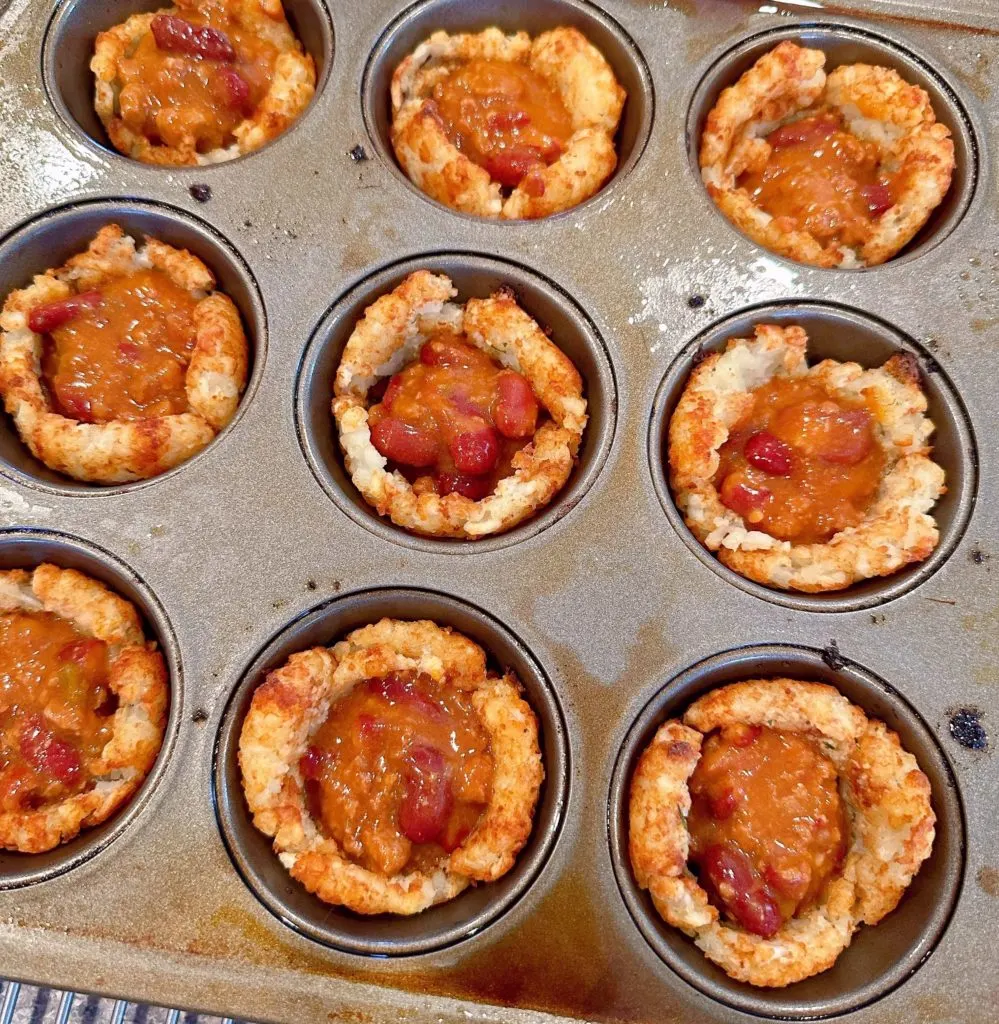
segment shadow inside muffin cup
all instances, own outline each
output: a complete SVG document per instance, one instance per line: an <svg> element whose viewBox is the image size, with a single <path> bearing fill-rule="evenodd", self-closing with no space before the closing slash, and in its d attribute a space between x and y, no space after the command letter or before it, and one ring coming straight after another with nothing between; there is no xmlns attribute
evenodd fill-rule
<svg viewBox="0 0 999 1024"><path fill-rule="evenodd" d="M331 307L308 343L296 386L296 423L303 450L316 479L343 512L378 536L422 550L450 553L493 550L537 534L576 507L598 475L610 449L616 424L617 398L614 374L607 351L590 318L558 286L521 266L494 258L463 253L416 256L378 271L361 281ZM535 515L507 532L477 540L421 537L397 526L369 505L350 480L343 461L331 405L335 374L345 345L366 308L418 269L448 275L459 294L453 301L463 303L470 297L487 297L503 286L511 288L519 305L534 318L572 362L582 377L589 418L576 464L563 488Z"/></svg>
<svg viewBox="0 0 999 1024"><path fill-rule="evenodd" d="M965 868L965 818L960 794L949 762L925 722L890 684L846 658L840 668L830 668L819 650L788 645L763 645L742 648L710 657L668 682L645 706L626 735L612 777L608 820L611 857L618 886L633 920L652 948L670 969L707 996L741 1011L778 1019L819 1019L850 1012L885 996L918 970L942 938L957 902ZM894 911L875 926L861 926L831 969L781 989L763 989L736 981L711 962L685 933L666 924L656 911L648 892L639 888L632 873L628 849L628 810L630 783L638 760L665 719L678 718L697 697L714 688L749 679L781 677L829 683L872 718L881 720L898 734L902 747L913 754L930 783L937 822L934 847Z"/></svg>
<svg viewBox="0 0 999 1024"><path fill-rule="evenodd" d="M89 860L119 836L140 812L163 773L175 741L182 710L181 672L179 648L165 611L145 583L129 568L108 552L65 534L43 530L13 529L0 531L0 570L24 569L29 571L45 562L67 569L75 569L106 584L113 591L133 603L141 616L147 640L154 640L163 656L168 674L169 708L163 743L155 763L137 792L106 821L92 828L84 828L79 836L47 852L30 854L0 850L0 890L27 885L53 877Z"/></svg>
<svg viewBox="0 0 999 1024"><path fill-rule="evenodd" d="M0 242L0 306L11 292L31 284L32 276L60 266L70 257L84 251L101 228L114 222L140 246L147 236L190 251L204 262L216 277L218 289L232 299L240 313L249 351L248 383L234 417L206 447L181 464L157 476L128 483L110 485L78 481L53 470L34 457L20 437L10 415L0 412L0 472L22 483L57 492L76 495L114 494L144 486L181 471L213 447L238 421L254 393L264 366L267 336L265 312L256 282L242 258L213 228L193 216L161 204L122 199L90 201L58 208L19 226Z"/></svg>
<svg viewBox="0 0 999 1024"><path fill-rule="evenodd" d="M372 49L362 80L363 114L374 147L402 181L428 201L438 204L410 181L397 162L391 140L391 79L397 65L436 30L452 33L477 32L496 26L508 35L523 30L533 37L558 27L576 27L602 54L628 95L615 139L618 162L614 173L590 201L628 173L638 161L648 140L654 112L654 96L651 76L641 53L622 27L607 14L584 0L522 0L518 4L497 0L423 0L402 13L384 32ZM576 206L553 216L569 214Z"/></svg>
<svg viewBox="0 0 999 1024"><path fill-rule="evenodd" d="M691 170L699 184L702 180L699 159L700 141L707 117L723 89L734 84L759 58L787 39L801 46L821 50L826 54L825 70L827 74L839 66L858 63L894 68L906 82L920 86L928 95L938 121L950 130L954 145L956 164L950 189L918 233L897 255L880 266L897 265L923 254L945 239L958 225L971 203L978 182L980 149L961 87L948 75L909 49L908 45L856 26L828 23L805 23L754 33L726 51L708 68L692 97L686 122L686 139ZM703 198L718 216L726 220L702 187Z"/></svg>
<svg viewBox="0 0 999 1024"><path fill-rule="evenodd" d="M965 407L939 363L918 343L884 321L848 307L800 300L763 304L740 311L709 326L681 352L662 381L656 394L649 431L649 461L655 489L668 519L691 551L724 579L743 590L777 604L805 611L854 611L895 599L929 578L949 557L962 537L974 507L978 481L978 461L975 441ZM855 361L865 368L881 367L896 352L915 354L921 370L921 385L929 403L926 415L935 423L931 458L945 470L947 490L930 511L939 528L939 544L926 560L906 566L892 575L858 582L842 590L811 594L768 587L750 580L726 566L693 535L676 506L669 482L668 453L668 425L693 369L705 354L722 350L731 338L752 338L755 325L767 323L803 326L808 336L806 356L809 367L827 358L840 362Z"/></svg>
<svg viewBox="0 0 999 1024"><path fill-rule="evenodd" d="M404 956L438 950L474 935L511 908L527 892L550 855L560 831L568 795L570 773L568 741L561 706L543 669L518 638L484 611L442 594L415 589L389 588L343 595L310 611L281 630L254 659L233 692L222 721L215 751L213 784L216 813L227 848L241 876L262 903L283 922L309 938L342 951L372 956ZM461 633L484 647L489 670L498 674L507 668L515 672L524 688L524 697L537 715L545 776L534 817L532 833L511 870L495 882L471 886L454 899L410 916L362 915L325 903L292 878L273 852L271 841L254 827L243 793L237 757L240 730L257 686L293 653L320 645L330 646L358 627L379 621L383 616L407 620L428 619Z"/></svg>
<svg viewBox="0 0 999 1024"><path fill-rule="evenodd" d="M97 35L125 21L132 15L165 9L173 6L172 0L64 0L54 12L46 31L42 49L43 78L50 101L66 123L103 149L124 157L111 143L94 107L95 79L89 67ZM307 53L313 57L316 67L316 97L322 89L333 57L333 30L329 14L323 0L282 0L289 25ZM215 165L208 164L197 168L202 172ZM306 109L298 120L307 115Z"/></svg>

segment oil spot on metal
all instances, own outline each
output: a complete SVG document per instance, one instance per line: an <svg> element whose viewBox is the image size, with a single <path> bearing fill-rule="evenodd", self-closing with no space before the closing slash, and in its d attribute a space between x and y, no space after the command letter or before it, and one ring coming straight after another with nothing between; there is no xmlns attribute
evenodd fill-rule
<svg viewBox="0 0 999 1024"><path fill-rule="evenodd" d="M365 149L362 145L358 144L351 149L348 154L351 160L356 163L367 161L369 158Z"/></svg>
<svg viewBox="0 0 999 1024"><path fill-rule="evenodd" d="M189 186L188 190L192 198L201 203L206 203L212 199L212 189L208 184L202 183L196 183Z"/></svg>
<svg viewBox="0 0 999 1024"><path fill-rule="evenodd" d="M985 565L987 569L991 558L991 554L983 550L980 545L976 544L971 550L968 555L969 561L976 565Z"/></svg>
<svg viewBox="0 0 999 1024"><path fill-rule="evenodd" d="M11 488L0 487L0 523L7 525L29 525L34 521L48 518L52 512L52 507L33 504L26 499L17 491Z"/></svg>
<svg viewBox="0 0 999 1024"><path fill-rule="evenodd" d="M995 867L984 865L979 870L976 876L976 880L980 889L988 895L994 898L999 898L999 870Z"/></svg>
<svg viewBox="0 0 999 1024"><path fill-rule="evenodd" d="M972 707L961 707L948 712L948 726L951 737L964 748L974 751L987 751L989 744L987 732L982 720L982 713L979 709Z"/></svg>

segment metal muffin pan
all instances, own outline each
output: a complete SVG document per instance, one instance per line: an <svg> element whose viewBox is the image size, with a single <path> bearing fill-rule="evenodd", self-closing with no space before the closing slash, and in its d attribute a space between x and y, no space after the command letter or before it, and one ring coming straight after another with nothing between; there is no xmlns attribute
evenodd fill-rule
<svg viewBox="0 0 999 1024"><path fill-rule="evenodd" d="M823 51L827 57L825 68L827 73L842 65L864 63L894 68L907 81L921 86L929 96L938 120L950 129L955 147L956 168L951 189L923 227L891 264L896 265L905 260L927 252L950 233L965 214L978 184L979 146L968 114L948 76L923 56L874 31L829 21L819 16L811 24L767 30L743 40L720 56L701 80L691 102L687 123L686 136L691 167L698 173L699 140L708 114L723 88L733 84L761 56L786 39ZM719 217L723 216L704 193L705 199Z"/></svg>
<svg viewBox="0 0 999 1024"><path fill-rule="evenodd" d="M307 346L296 388L296 421L303 450L321 486L345 513L380 536L425 550L451 553L502 547L537 533L565 516L582 500L605 461L613 440L617 407L616 383L609 355L591 320L556 284L521 266L467 252L418 256L383 269L363 281L333 305ZM487 297L503 286L514 290L518 303L537 321L575 365L583 379L589 419L577 463L567 483L546 509L507 533L470 543L462 540L418 537L378 515L353 485L343 461L335 431L330 431L333 383L342 352L355 326L367 307L419 268L449 276L458 292L454 302L463 303L471 297Z"/></svg>
<svg viewBox="0 0 999 1024"><path fill-rule="evenodd" d="M102 582L133 603L141 615L146 638L155 641L166 665L170 695L168 717L161 752L142 785L130 801L100 825L83 831L79 836L48 852L30 855L0 850L0 890L12 889L48 879L85 862L110 845L142 811L150 792L158 783L175 741L183 709L182 675L179 649L166 612L146 585L123 563L109 552L70 536L49 530L14 530L0 532L0 570L31 569L44 562L81 571Z"/></svg>
<svg viewBox="0 0 999 1024"><path fill-rule="evenodd" d="M8 421L0 454L0 548L31 530L56 531L85 546L129 568L111 582L156 596L143 610L173 662L171 737L146 788L112 825L117 840L59 875L0 893L0 974L258 1020L553 1020L740 1022L807 1011L865 1024L996 1024L998 950L991 940L999 867L990 830L997 795L993 740L960 746L959 739L994 731L999 655L993 566L999 565L993 360L999 319L999 218L993 180L999 23L969 0L936 13L889 0L850 0L834 13L736 0L684 0L671 6L624 0L407 5L406 0L289 5L309 48L321 55L320 90L300 122L281 139L244 159L203 168L148 168L109 152L86 109L88 34L115 19L97 0L51 5L0 0L0 161L0 276L6 289L59 262L98 203L140 233L148 223L204 256L240 307L255 355L253 380L234 424L205 453L148 484L102 489L46 477L26 459ZM780 993L733 991L685 940L632 911L621 860L608 836L610 798L648 705L683 708L678 682L689 667L756 644L792 647L804 671L823 650L845 692L901 730L933 779L941 831L934 857L891 918L862 934L831 974ZM287 646L329 640L387 592L409 593L477 632L561 710L544 737L565 749L548 757L546 799L563 786L554 818L542 818L508 889L481 887L439 914L391 925L312 905L277 870L233 786L231 744L254 678ZM945 541L929 570L802 610L733 582L670 521L648 440L662 420L663 383L709 334L718 341L764 308L808 322L813 358L840 351L871 365L903 347L921 358L951 490L938 507ZM503 276L584 373L592 416L581 466L549 511L496 541L454 544L409 538L361 506L340 465L328 403L332 361L364 299L418 264L446 270L467 295ZM955 198L928 243L873 273L831 274L767 255L712 210L686 144L694 98L725 56L773 29L814 39L820 22L825 40L858 31L920 61L910 69L944 84L966 128ZM589 203L544 222L500 224L459 216L406 185L386 144L384 96L392 59L439 16L445 27L586 25L629 88L621 171ZM952 791L937 748L954 770ZM665 964L657 941L677 950ZM43 233L51 217L66 233Z"/></svg>
<svg viewBox="0 0 999 1024"><path fill-rule="evenodd" d="M731 583L752 594L790 608L814 611L860 610L893 599L930 577L947 559L960 540L974 508L977 486L978 452L966 410L942 368L924 348L888 324L854 309L821 302L769 303L740 311L708 327L681 352L659 387L649 430L649 460L653 481L667 518L697 557ZM809 338L807 357L810 366L828 358L841 362L854 361L867 368L882 366L895 353L911 353L919 362L923 388L928 400L927 415L935 424L933 457L946 471L947 490L932 510L940 531L940 542L930 557L889 576L860 582L841 591L813 594L781 590L756 583L727 567L694 537L674 501L668 478L668 433L670 420L692 371L703 355L722 350L731 338L752 337L754 326L764 323L804 326Z"/></svg>
<svg viewBox="0 0 999 1024"><path fill-rule="evenodd" d="M650 944L672 969L711 998L748 1012L781 1019L821 1019L843 1014L876 1000L915 972L938 943L948 923L961 888L965 853L965 825L959 792L949 762L927 726L897 690L853 662L842 658L830 665L825 651L785 645L762 645L725 652L689 668L663 686L637 718L624 743L614 772L608 816L611 850L616 876L628 909ZM706 959L690 938L661 921L647 892L640 890L631 873L628 849L628 807L631 779L638 759L664 720L681 716L688 705L706 691L745 679L779 677L824 682L834 686L871 717L882 720L898 733L902 746L914 755L931 782L937 825L933 852L913 882L899 908L874 928L863 926L830 970L783 989L767 990L736 982Z"/></svg>
<svg viewBox="0 0 999 1024"><path fill-rule="evenodd" d="M558 836L571 774L564 721L558 701L543 670L515 636L482 610L431 591L389 588L339 596L290 624L255 658L232 697L222 725L215 754L214 795L221 828L234 863L265 905L277 916L311 938L349 952L380 956L415 954L444 947L480 931L518 899L540 871ZM512 870L495 884L471 887L456 898L413 917L359 915L324 903L290 878L273 853L270 841L256 829L242 792L237 756L240 733L252 696L269 671L282 665L292 653L316 646L330 646L354 629L383 618L428 619L451 627L483 645L491 672L514 671L524 686L524 695L538 716L545 775L531 835Z"/></svg>

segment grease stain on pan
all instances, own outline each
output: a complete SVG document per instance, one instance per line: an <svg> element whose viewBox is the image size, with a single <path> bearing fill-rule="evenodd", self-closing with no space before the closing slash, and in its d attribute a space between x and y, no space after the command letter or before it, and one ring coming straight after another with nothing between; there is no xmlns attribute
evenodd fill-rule
<svg viewBox="0 0 999 1024"><path fill-rule="evenodd" d="M980 889L988 895L994 898L999 898L999 869L988 865L983 865L978 871L976 877L976 881Z"/></svg>

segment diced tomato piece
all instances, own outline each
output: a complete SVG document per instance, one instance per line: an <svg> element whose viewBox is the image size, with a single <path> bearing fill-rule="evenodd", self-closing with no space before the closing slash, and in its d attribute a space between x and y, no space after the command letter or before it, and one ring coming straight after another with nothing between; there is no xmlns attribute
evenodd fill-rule
<svg viewBox="0 0 999 1024"><path fill-rule="evenodd" d="M770 863L764 869L764 875L768 887L773 891L781 894L791 900L798 902L806 896L811 879L808 870L804 865L779 869Z"/></svg>
<svg viewBox="0 0 999 1024"><path fill-rule="evenodd" d="M867 203L869 211L872 217L878 218L895 204L888 184L864 185L860 190L863 197Z"/></svg>
<svg viewBox="0 0 999 1024"><path fill-rule="evenodd" d="M218 71L218 79L222 92L222 97L226 104L233 109L247 113L250 109L250 85L234 68L223 68Z"/></svg>
<svg viewBox="0 0 999 1024"><path fill-rule="evenodd" d="M871 451L874 444L870 429L871 417L870 413L862 408L851 410L839 410L829 416L826 426L826 431L819 454L824 461L834 464L854 465L862 461Z"/></svg>
<svg viewBox="0 0 999 1024"><path fill-rule="evenodd" d="M720 490L720 499L725 506L736 512L751 522L758 522L762 517L762 510L770 496L770 491L763 487L754 487L739 479L737 474L730 474L722 483Z"/></svg>
<svg viewBox="0 0 999 1024"><path fill-rule="evenodd" d="M497 382L499 394L499 398L493 409L493 417L497 430L506 438L517 439L533 436L539 411L539 404L529 383L522 375L513 371L507 371L500 375Z"/></svg>
<svg viewBox="0 0 999 1024"><path fill-rule="evenodd" d="M489 426L480 430L470 431L460 434L450 442L449 449L457 469L461 474L482 475L492 472L498 463L500 456L500 443L496 430Z"/></svg>
<svg viewBox="0 0 999 1024"><path fill-rule="evenodd" d="M302 777L306 782L317 781L321 776L325 761L325 756L322 750L315 746L310 746L299 760L299 770Z"/></svg>
<svg viewBox="0 0 999 1024"><path fill-rule="evenodd" d="M445 716L444 710L435 702L417 689L412 681L393 673L387 676L369 681L368 685L371 692L394 704L409 706L425 717L435 721L441 721Z"/></svg>
<svg viewBox="0 0 999 1024"><path fill-rule="evenodd" d="M759 737L762 733L762 725L757 725L740 724L729 727L726 733L726 738L731 740L734 746L741 748L747 747L753 744Z"/></svg>
<svg viewBox="0 0 999 1024"><path fill-rule="evenodd" d="M782 918L777 901L760 880L746 854L734 847L719 844L708 848L702 857L701 866L706 879L718 898L735 921L748 931L766 938L772 937L781 928Z"/></svg>
<svg viewBox="0 0 999 1024"><path fill-rule="evenodd" d="M420 351L420 359L423 364L432 366L469 368L481 364L483 360L483 354L477 349L472 346L457 342L445 341L438 339L432 339L423 344Z"/></svg>
<svg viewBox="0 0 999 1024"><path fill-rule="evenodd" d="M29 721L21 735L20 742L21 754L36 770L50 775L65 786L72 785L78 778L82 768L79 752L67 742L55 736L44 724L40 716L36 716Z"/></svg>
<svg viewBox="0 0 999 1024"><path fill-rule="evenodd" d="M438 473L435 479L436 490L439 495L443 496L453 493L457 493L471 500L476 501L483 499L491 493L495 485L488 475L484 476L472 476L454 473Z"/></svg>
<svg viewBox="0 0 999 1024"><path fill-rule="evenodd" d="M767 136L767 140L774 149L779 149L800 144L811 144L819 142L833 134L840 126L837 120L830 116L815 116L801 119L782 126L778 128Z"/></svg>
<svg viewBox="0 0 999 1024"><path fill-rule="evenodd" d="M28 326L31 331L42 334L51 332L67 323L84 310L100 305L102 298L100 291L92 290L63 299L40 305L31 310L27 319Z"/></svg>
<svg viewBox="0 0 999 1024"><path fill-rule="evenodd" d="M533 146L516 146L498 150L486 160L485 167L491 178L501 185L513 188L518 186L527 173L539 165L544 165L542 150Z"/></svg>
<svg viewBox="0 0 999 1024"><path fill-rule="evenodd" d="M371 429L371 439L374 446L383 456L403 465L418 467L426 467L435 464L438 458L438 444L432 435L399 419L387 417L378 421Z"/></svg>
<svg viewBox="0 0 999 1024"><path fill-rule="evenodd" d="M438 839L444 831L453 803L453 789L443 754L435 747L421 743L413 743L407 755L408 766L404 779L404 793L399 809L398 821L400 832L414 843L427 843Z"/></svg>
<svg viewBox="0 0 999 1024"><path fill-rule="evenodd" d="M159 14L152 19L150 26L156 44L159 49L170 52L176 52L205 59L227 62L233 62L238 58L227 34L209 26L197 26L175 15Z"/></svg>
<svg viewBox="0 0 999 1024"><path fill-rule="evenodd" d="M711 814L717 821L725 820L731 816L739 805L739 800L734 790L730 788L725 790L720 794L711 798L710 803Z"/></svg>
<svg viewBox="0 0 999 1024"><path fill-rule="evenodd" d="M390 411L393 403L403 389L403 381L400 374L395 374L389 379L381 400L384 407Z"/></svg>
<svg viewBox="0 0 999 1024"><path fill-rule="evenodd" d="M744 447L744 455L750 464L773 476L787 476L792 473L794 466L794 453L791 447L767 431L758 431L749 437Z"/></svg>
<svg viewBox="0 0 999 1024"><path fill-rule="evenodd" d="M507 111L491 111L487 117L487 127L493 131L509 131L514 129L526 127L531 121L529 114L523 110L509 110Z"/></svg>
<svg viewBox="0 0 999 1024"><path fill-rule="evenodd" d="M83 423L93 422L92 405L90 399L72 392L64 392L58 394L58 401L66 415L70 418Z"/></svg>
<svg viewBox="0 0 999 1024"><path fill-rule="evenodd" d="M139 347L133 342L125 340L118 343L118 349L119 355L123 361L130 363L136 364L140 362L141 356Z"/></svg>

